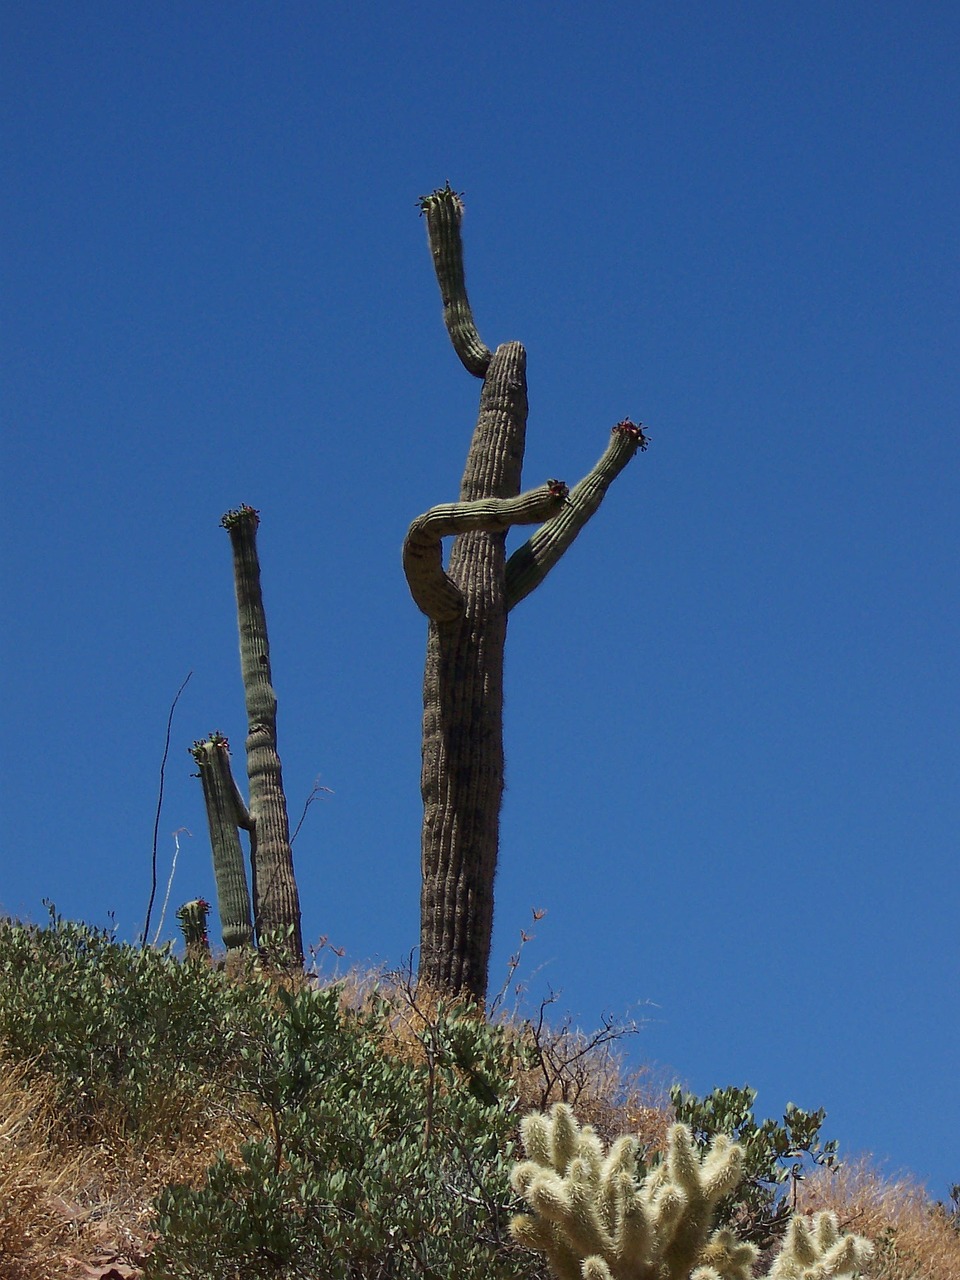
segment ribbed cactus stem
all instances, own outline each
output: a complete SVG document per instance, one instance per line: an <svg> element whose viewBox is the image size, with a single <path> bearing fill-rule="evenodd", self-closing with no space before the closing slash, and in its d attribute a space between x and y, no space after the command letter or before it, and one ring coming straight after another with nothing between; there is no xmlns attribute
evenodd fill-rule
<svg viewBox="0 0 960 1280"><path fill-rule="evenodd" d="M176 913L184 940L188 959L208 959L210 954L207 926L207 919L211 906L202 898L183 904Z"/></svg>
<svg viewBox="0 0 960 1280"><path fill-rule="evenodd" d="M444 537L469 531L503 532L515 525L540 523L556 513L566 500L568 489L562 481L550 480L542 486L512 499L493 498L435 506L412 522L403 548L403 563L411 595L421 611L434 621L452 621L462 613L464 605L462 592L442 568L442 541Z"/></svg>
<svg viewBox="0 0 960 1280"><path fill-rule="evenodd" d="M420 201L443 302L446 326L458 356L470 372L483 378L480 405L457 502L432 508L411 524L404 549L404 566L413 600L430 619L425 670L421 790L423 799L421 921L419 978L429 986L485 999L493 917L493 895L503 783L503 661L508 609L540 582L598 506L611 481L646 441L641 429L626 421L619 426L608 450L589 476L570 492L558 481L520 496L527 416L526 355L520 342L504 343L491 355L477 334L467 299L460 228L464 205L448 184ZM530 541L525 556L512 556L508 573L504 531L514 524L546 522ZM448 534L455 535L445 572L439 540Z"/></svg>
<svg viewBox="0 0 960 1280"><path fill-rule="evenodd" d="M610 484L639 450L646 450L649 442L641 426L625 420L613 429L607 449L591 471L570 492L568 500L559 511L510 556L505 569L508 612L539 585L575 539L583 527L600 506Z"/></svg>
<svg viewBox="0 0 960 1280"><path fill-rule="evenodd" d="M281 765L277 749L277 699L272 683L268 637L262 596L256 540L259 517L253 508L245 505L224 515L221 522L231 535L238 616L241 664L248 723L246 744L250 815L254 829L253 876L254 925L258 942L268 958L280 964L301 965L303 960L300 906L294 874L286 800L283 789Z"/></svg>
<svg viewBox="0 0 960 1280"><path fill-rule="evenodd" d="M462 595L462 610L449 621L430 621L425 670L421 789L423 801L420 978L431 988L469 993L479 1000L485 999L493 918L493 890L499 838L499 818L503 788L503 654L506 630L505 576L505 533L477 529L458 533L451 548L446 575ZM460 503L517 498L520 488L527 413L525 353L519 342L498 347L484 380L478 416L460 488Z"/></svg>
<svg viewBox="0 0 960 1280"><path fill-rule="evenodd" d="M483 378L493 355L480 338L475 325L466 290L461 231L463 204L460 194L452 190L448 184L421 198L419 204L426 221L429 242L444 308L444 321L455 351L466 369L475 376Z"/></svg>
<svg viewBox="0 0 960 1280"><path fill-rule="evenodd" d="M250 831L253 825L231 772L228 740L216 730L205 740L196 742L192 750L202 785L209 828L223 944L229 950L251 947L253 942L251 907L243 854L238 828Z"/></svg>

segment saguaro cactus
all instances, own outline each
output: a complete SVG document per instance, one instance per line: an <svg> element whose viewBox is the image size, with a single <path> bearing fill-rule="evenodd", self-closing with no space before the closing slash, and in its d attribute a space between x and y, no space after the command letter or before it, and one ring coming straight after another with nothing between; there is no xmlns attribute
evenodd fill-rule
<svg viewBox="0 0 960 1280"><path fill-rule="evenodd" d="M482 1001L486 994L503 780L502 708L504 647L508 612L538 586L598 507L610 483L647 440L641 426L625 420L616 425L606 451L588 475L570 490L556 480L522 495L520 491L527 415L525 352L520 342L507 342L492 353L479 338L466 293L461 236L462 200L448 185L421 199L449 337L465 369L483 381L478 415L457 502L433 508L412 523L404 547L404 566L412 598L429 619L425 674L421 789L423 802L420 979L437 988L465 992ZM506 530L514 524L542 523L540 528L508 560L505 553ZM445 573L442 564L440 538L456 534Z"/></svg>
<svg viewBox="0 0 960 1280"><path fill-rule="evenodd" d="M226 740L215 732L208 741L195 743L193 750L203 784L213 851L225 945L243 946L250 937L250 912L237 828L247 829L250 839L253 911L252 930L263 954L273 961L291 965L302 965L303 953L299 899L294 875L288 816L277 744L276 721L277 698L272 683L269 649L256 543L259 515L248 505L227 512L220 521L231 537L240 642L241 665L248 722L246 750L250 806L245 806L230 771Z"/></svg>
<svg viewBox="0 0 960 1280"><path fill-rule="evenodd" d="M253 942L253 926L250 900L239 830L246 830L254 840L255 835L249 812L237 787L230 768L228 740L215 730L208 739L195 742L192 751L202 784L209 829L223 942L229 951L251 947Z"/></svg>
<svg viewBox="0 0 960 1280"><path fill-rule="evenodd" d="M520 1124L527 1159L513 1167L512 1185L534 1212L514 1217L510 1231L518 1242L544 1254L557 1280L752 1280L758 1252L754 1245L739 1241L729 1228L712 1229L717 1203L739 1185L744 1149L720 1135L701 1157L686 1126L678 1124L671 1129L665 1158L638 1178L638 1141L621 1136L607 1153L591 1126L579 1127L569 1107L558 1103L549 1115L530 1114ZM863 1237L842 1234L835 1215L823 1212L810 1219L793 1216L779 1253L763 1280L853 1280L874 1250Z"/></svg>

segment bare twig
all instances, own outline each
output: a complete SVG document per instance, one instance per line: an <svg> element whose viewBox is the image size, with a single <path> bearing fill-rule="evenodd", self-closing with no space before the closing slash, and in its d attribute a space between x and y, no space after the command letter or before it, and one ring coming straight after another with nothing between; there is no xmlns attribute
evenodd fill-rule
<svg viewBox="0 0 960 1280"><path fill-rule="evenodd" d="M169 751L173 718L178 701L194 672L190 671L179 688L170 707L167 723L164 749L160 767L159 788L152 844L151 879L151 889L142 936L142 944L146 947L149 934L150 922L157 886L158 835L163 801L165 769Z"/></svg>
<svg viewBox="0 0 960 1280"><path fill-rule="evenodd" d="M305 801L301 815L296 827L291 837L290 843L293 844L303 824L310 806L319 797L321 793L334 794L331 788L323 786L319 783L319 777L314 782L312 789Z"/></svg>
<svg viewBox="0 0 960 1280"><path fill-rule="evenodd" d="M175 850L172 862L159 922L152 944L155 947L159 941L170 896L180 849L179 837L182 832L191 837L193 834L185 827L181 827L172 833L175 844Z"/></svg>
<svg viewBox="0 0 960 1280"><path fill-rule="evenodd" d="M519 943L517 949L508 960L506 976L500 989L489 1006L488 1017L492 1020L493 1016L504 1000L511 982L520 964L523 949L526 944L534 939L535 935L531 932L521 930ZM534 907L531 911L533 923L537 923L544 918L547 913L545 909ZM521 989L518 985L517 994Z"/></svg>

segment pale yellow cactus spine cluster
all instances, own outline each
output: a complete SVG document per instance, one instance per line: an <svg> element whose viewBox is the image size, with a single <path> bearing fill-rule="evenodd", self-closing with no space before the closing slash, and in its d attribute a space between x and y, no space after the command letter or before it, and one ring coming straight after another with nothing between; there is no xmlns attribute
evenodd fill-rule
<svg viewBox="0 0 960 1280"><path fill-rule="evenodd" d="M740 1242L729 1229L712 1230L717 1202L737 1187L742 1175L742 1149L729 1139L719 1135L705 1154L698 1152L686 1125L673 1126L664 1158L637 1181L637 1140L621 1136L607 1152L591 1126L579 1127L570 1108L558 1103L548 1115L534 1114L523 1119L521 1131L527 1159L515 1166L511 1183L534 1211L514 1218L510 1228L517 1242L545 1254L557 1280L752 1280L757 1251L752 1244ZM855 1280L873 1249L866 1239L841 1233L835 1216L824 1212L809 1219L797 1216L791 1222L782 1247L764 1280Z"/></svg>

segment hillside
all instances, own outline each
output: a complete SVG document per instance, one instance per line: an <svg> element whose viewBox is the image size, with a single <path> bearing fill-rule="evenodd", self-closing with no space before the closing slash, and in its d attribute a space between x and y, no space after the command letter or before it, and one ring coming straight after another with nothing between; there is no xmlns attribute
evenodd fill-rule
<svg viewBox="0 0 960 1280"><path fill-rule="evenodd" d="M519 1115L563 1099L606 1140L626 1131L639 1136L652 1162L674 1117L671 1105L619 1068L614 1024L593 1035L514 1015L490 1026L467 1007L424 1001L407 980L366 975L327 987L310 978L282 979L119 944L108 933L54 918L46 929L0 921L0 1280L99 1277L103 1280L315 1276L370 1280L391 1276L547 1278L540 1258L512 1243L505 1227L519 1203L508 1187ZM799 1116L811 1128L807 1152L798 1153L810 1176L796 1183L759 1137L754 1172L723 1211L741 1235L768 1246L782 1229L784 1196L801 1211L832 1207L845 1226L877 1242L870 1280L955 1280L960 1273L958 1222L908 1182L885 1183L864 1164L827 1169L817 1115ZM707 1100L682 1098L695 1132L710 1125L739 1090ZM772 1123L751 1129L752 1116L739 1135L783 1132Z"/></svg>

